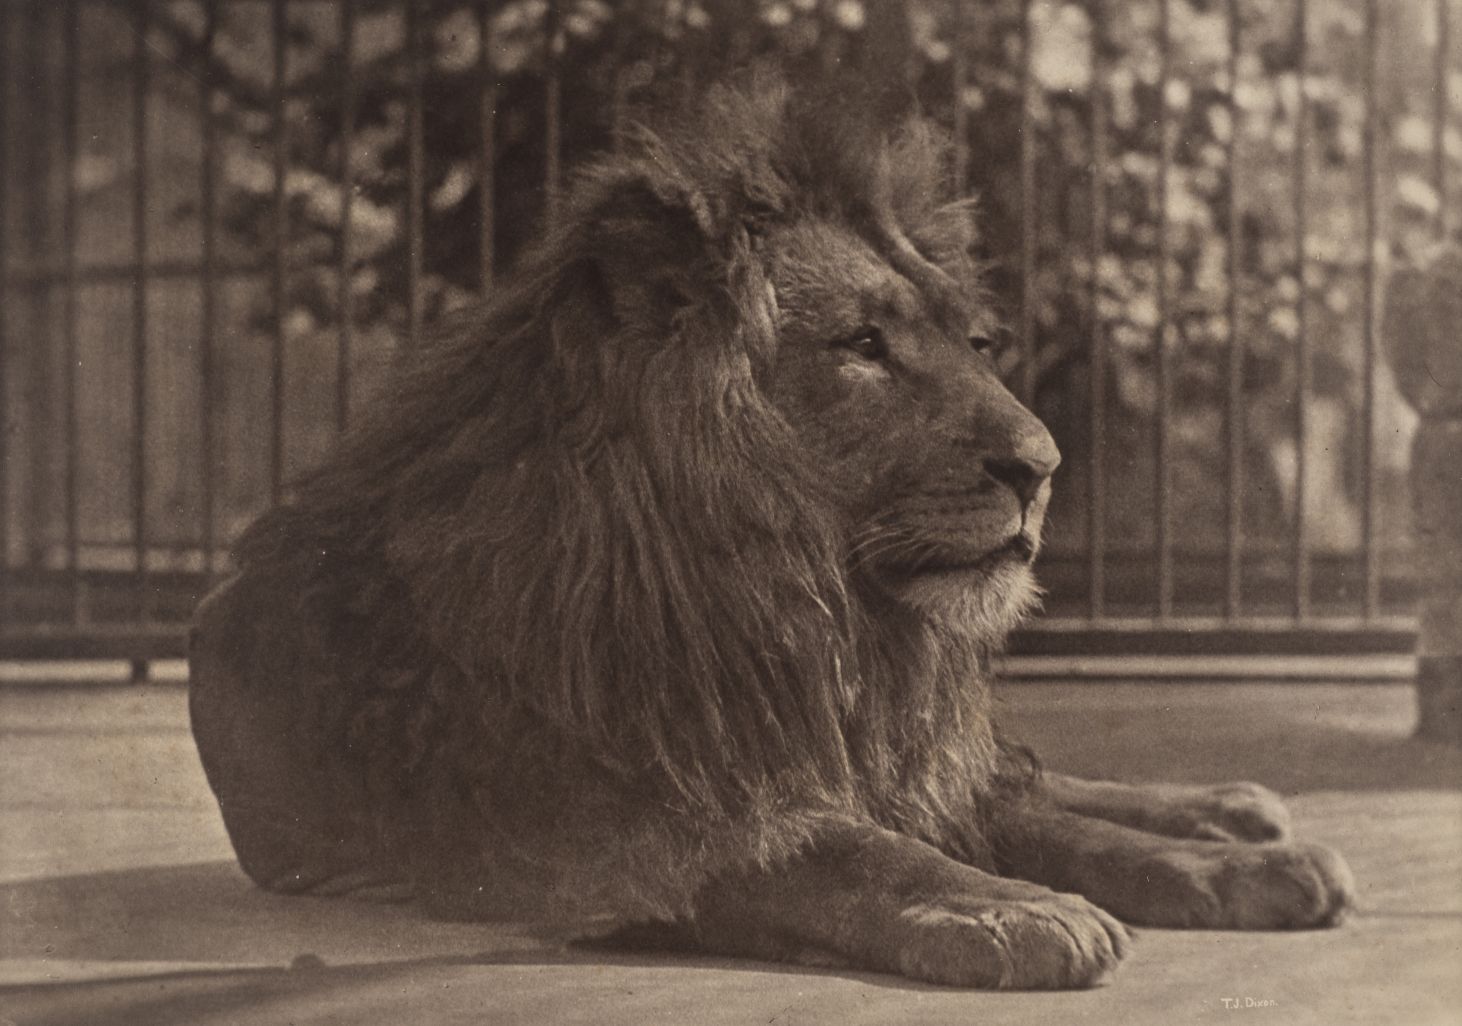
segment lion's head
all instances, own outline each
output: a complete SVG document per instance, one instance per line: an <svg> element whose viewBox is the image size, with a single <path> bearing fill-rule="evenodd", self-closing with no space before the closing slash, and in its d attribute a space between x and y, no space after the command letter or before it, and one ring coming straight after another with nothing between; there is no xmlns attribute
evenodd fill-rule
<svg viewBox="0 0 1462 1026"><path fill-rule="evenodd" d="M994 749L978 662L1033 600L1030 571L1057 452L1044 427L1001 386L987 350L993 315L979 286L969 203L950 199L943 141L917 120L889 135L843 104L807 99L765 76L713 93L693 121L641 133L624 151L584 170L557 224L486 309L464 313L420 354L338 456L241 542L240 559L307 582L289 588L331 634L338 686L363 692L377 746L408 762L448 758L486 794L502 787L497 823L558 801L569 762L588 760L578 791L604 809L629 801L765 820L764 852L793 837L788 809L868 810L915 833L958 818L990 781ZM626 781L613 801L595 789Z"/></svg>
<svg viewBox="0 0 1462 1026"><path fill-rule="evenodd" d="M848 196L846 210L813 211L767 229L761 246L777 335L776 353L765 375L764 393L796 433L844 517L847 571L868 578L894 598L952 626L992 640L1002 635L1026 608L1034 593L1030 571L1058 453L1046 429L1000 384L990 351L994 323L968 254L971 243L969 212L963 204L934 208L935 169L920 165L931 159L929 138L916 126L868 162L860 191Z"/></svg>

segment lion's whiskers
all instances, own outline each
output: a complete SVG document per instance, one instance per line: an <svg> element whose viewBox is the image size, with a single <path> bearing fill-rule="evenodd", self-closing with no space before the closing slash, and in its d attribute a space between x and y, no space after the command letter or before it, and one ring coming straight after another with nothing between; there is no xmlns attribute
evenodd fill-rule
<svg viewBox="0 0 1462 1026"><path fill-rule="evenodd" d="M848 560L850 568L857 569L870 565L878 559L905 546L911 545L913 541L901 527L888 525L875 525L872 529L865 531L862 537L850 548Z"/></svg>

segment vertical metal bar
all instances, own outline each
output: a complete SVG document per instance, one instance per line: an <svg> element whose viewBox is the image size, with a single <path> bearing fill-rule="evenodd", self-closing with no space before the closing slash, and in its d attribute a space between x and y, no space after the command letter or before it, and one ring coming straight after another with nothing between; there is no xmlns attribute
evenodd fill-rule
<svg viewBox="0 0 1462 1026"><path fill-rule="evenodd" d="M63 72L65 76L62 117L63 216L62 237L64 267L63 322L64 366L62 372L62 401L65 419L64 442L63 493L66 560L66 586L72 624L80 624L85 617L80 564L79 499L80 434L77 374L79 359L78 323L78 203L76 176L79 154L80 9L76 0L68 0L64 10Z"/></svg>
<svg viewBox="0 0 1462 1026"><path fill-rule="evenodd" d="M354 0L341 0L339 15L340 51L340 131L339 150L340 226L339 234L337 311L338 323L335 409L337 432L343 432L348 425L351 384L354 315L352 285L354 263L353 210L354 188L352 159L354 146L356 107L356 89L353 53L355 7Z"/></svg>
<svg viewBox="0 0 1462 1026"><path fill-rule="evenodd" d="M630 41L641 27L639 22L641 16L639 0L624 0L619 6L619 13L615 23L611 58L613 70L611 74L610 117L611 148L616 154L623 151L625 140L624 136L628 113L629 88L626 70L626 56ZM736 40L733 36L732 46L736 46Z"/></svg>
<svg viewBox="0 0 1462 1026"><path fill-rule="evenodd" d="M15 497L20 504L21 537L28 547L21 557L28 565L43 554L55 516L52 506L51 476L62 457L56 453L57 432L52 429L50 407L29 399L51 394L48 358L53 340L52 311L56 285L64 282L64 275L51 274L42 287L28 293L31 318L25 337L25 349L31 356L19 370L28 377L16 414L25 418L25 446L16 454L26 462L28 487ZM55 170L50 140L60 116L55 110L56 92L51 85L52 19L58 7L39 3L14 5L20 22L13 59L21 67L16 86L22 114L14 123L16 148L27 182L50 183ZM28 202L18 206L22 216L17 240L27 261L51 263L53 238L52 213L49 191L31 188Z"/></svg>
<svg viewBox="0 0 1462 1026"><path fill-rule="evenodd" d="M822 26L820 30L816 51L824 74L836 73L843 58L842 49L835 37L837 30L832 19L833 4L837 0L822 0L815 4L808 0L808 6L815 11ZM910 54L911 76L908 80L912 86L911 93L917 95L917 58ZM951 6L955 7L954 16L958 17L958 0ZM953 49L957 51L957 44Z"/></svg>
<svg viewBox="0 0 1462 1026"><path fill-rule="evenodd" d="M218 0L210 0L205 6L200 85L200 125L201 137L200 192L201 274L199 368L199 411L203 574L205 583L211 583L217 551L214 465L215 445L214 402L217 394L214 353L217 331L216 289L218 284L216 206L217 129L214 106L216 96L213 79L214 50L217 32Z"/></svg>
<svg viewBox="0 0 1462 1026"><path fill-rule="evenodd" d="M1165 619L1171 615L1173 582L1170 524L1170 455L1171 383L1169 320L1171 311L1168 284L1170 249L1168 217L1168 197L1173 151L1172 128L1168 108L1168 94L1171 77L1171 0L1160 0L1159 30L1160 65L1158 87L1159 166L1157 184L1157 245L1155 286L1158 321L1155 342L1156 411L1155 440L1155 551L1158 618Z"/></svg>
<svg viewBox="0 0 1462 1026"><path fill-rule="evenodd" d="M1308 224L1306 196L1307 189L1306 126L1308 115L1307 79L1308 73L1308 12L1306 0L1297 0L1295 11L1297 97L1296 101L1293 167L1293 188L1295 207L1294 257L1297 292L1295 303L1296 322L1295 443L1296 448L1295 503L1293 530L1293 616L1302 620L1308 615L1310 602L1309 542L1307 517L1308 487L1309 404L1311 389L1311 360L1306 301L1307 235Z"/></svg>
<svg viewBox="0 0 1462 1026"><path fill-rule="evenodd" d="M1033 293L1036 258L1035 146L1032 101L1034 91L1031 19L1031 0L1021 0L1020 11L1021 64L1020 75L1020 193L1021 215L1021 278L1020 339L1022 358L1020 394L1027 406L1033 405L1036 391L1036 350L1034 297Z"/></svg>
<svg viewBox="0 0 1462 1026"><path fill-rule="evenodd" d="M10 293L9 260L10 217L8 180L10 149L13 129L10 117L10 81L0 76L0 621L8 622L10 611L10 491L9 482L11 469L9 384L11 380L9 362L9 337L7 326ZM0 61L9 61L11 53L11 10L0 5Z"/></svg>
<svg viewBox="0 0 1462 1026"><path fill-rule="evenodd" d="M271 23L272 48L271 109L273 193L271 211L273 250L270 266L270 283L272 310L269 461L271 502L277 504L283 496L284 465L284 366L286 332L287 284L286 256L289 228L286 185L288 142L285 101L287 44L286 0L272 0Z"/></svg>
<svg viewBox="0 0 1462 1026"><path fill-rule="evenodd" d="M150 89L150 63L146 38L149 20L148 4L142 3L136 7L133 64L133 123L134 171L132 214L134 221L133 367L132 388L133 414L133 445L131 458L134 546L138 619L145 622L151 615L151 592L146 558L149 540L146 522L146 481L148 366L147 356L149 279L147 215L148 209L149 165L147 139L147 102Z"/></svg>
<svg viewBox="0 0 1462 1026"><path fill-rule="evenodd" d="M1376 253L1378 230L1376 147L1378 130L1378 97L1379 9L1377 0L1366 0L1365 47L1363 88L1365 108L1363 136L1364 251L1363 332L1362 551L1364 585L1363 612L1367 618L1378 616L1380 608L1380 574L1376 511L1377 495L1375 467L1378 349L1376 326L1378 286Z"/></svg>
<svg viewBox="0 0 1462 1026"><path fill-rule="evenodd" d="M688 24L688 11L684 5L677 5L673 0L665 4L668 27L673 25L676 41L675 68L679 84L679 108L683 112L690 110L697 87L698 60L703 54L700 36ZM549 47L549 74L552 74L552 41L556 35L556 27L552 27L548 31ZM557 5L553 0L549 0L549 24L556 26L557 16Z"/></svg>
<svg viewBox="0 0 1462 1026"><path fill-rule="evenodd" d="M1229 136L1225 146L1226 262L1227 374L1225 425L1226 446L1225 585L1224 615L1231 619L1238 617L1242 606L1243 490L1245 425L1242 392L1245 345L1239 327L1239 230L1237 172L1237 149L1242 113L1237 100L1242 17L1238 0L1227 0L1229 44L1226 68L1228 79L1227 109L1229 117Z"/></svg>
<svg viewBox="0 0 1462 1026"><path fill-rule="evenodd" d="M421 29L420 0L407 0L406 8L408 81L407 170L407 189L405 201L407 276L406 312L408 345L414 348L421 342L423 319L422 307L424 157L423 44Z"/></svg>
<svg viewBox="0 0 1462 1026"><path fill-rule="evenodd" d="M957 194L962 195L968 187L969 175L969 159L968 118L964 103L968 77L965 41L968 34L968 0L955 0L953 14L951 67L952 94L952 128L954 155L954 166L953 171Z"/></svg>
<svg viewBox="0 0 1462 1026"><path fill-rule="evenodd" d="M561 179L561 73L559 52L561 30L558 0L549 0L545 23L546 40L545 103L545 210L547 223L554 223L557 217Z"/></svg>
<svg viewBox="0 0 1462 1026"><path fill-rule="evenodd" d="M497 88L495 73L491 63L489 46L492 7L491 2L484 2L478 11L481 43L480 57L478 166L479 182L479 232L480 292L485 297L490 294L495 272L495 151Z"/></svg>
<svg viewBox="0 0 1462 1026"><path fill-rule="evenodd" d="M1090 458L1088 500L1088 557L1089 613L1092 618L1103 616L1105 600L1106 518L1105 468L1106 458L1105 376L1108 364L1107 339L1101 312L1100 264L1106 248L1106 221L1107 127L1106 118L1105 10L1102 0L1091 0L1090 127L1091 164L1090 181L1090 226L1089 249L1090 279L1089 313L1090 321L1089 414Z"/></svg>
<svg viewBox="0 0 1462 1026"><path fill-rule="evenodd" d="M1435 229L1437 239L1443 241L1448 238L1448 196L1446 140L1446 131L1449 113L1450 4L1449 0L1436 0L1436 14L1437 24L1433 95L1434 99L1432 153L1434 187L1438 201Z"/></svg>
<svg viewBox="0 0 1462 1026"><path fill-rule="evenodd" d="M630 57L634 41L648 34L648 20L645 0L624 0L619 6L619 14L615 24L612 56L613 70L611 83L610 116L611 150L616 153L623 152L629 116L631 89L628 71L631 65ZM706 9L714 20L718 13L716 7L707 5ZM739 45L739 39L733 37L732 46ZM655 9L651 2L650 9Z"/></svg>

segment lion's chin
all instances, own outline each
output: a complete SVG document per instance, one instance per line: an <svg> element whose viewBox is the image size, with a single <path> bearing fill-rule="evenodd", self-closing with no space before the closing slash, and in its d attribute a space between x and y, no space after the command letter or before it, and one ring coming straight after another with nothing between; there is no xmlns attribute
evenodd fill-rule
<svg viewBox="0 0 1462 1026"><path fill-rule="evenodd" d="M893 582L890 587L895 598L943 626L984 640L995 641L1005 636L1039 605L1041 594L1028 561L1012 557L990 564L936 570L912 575Z"/></svg>

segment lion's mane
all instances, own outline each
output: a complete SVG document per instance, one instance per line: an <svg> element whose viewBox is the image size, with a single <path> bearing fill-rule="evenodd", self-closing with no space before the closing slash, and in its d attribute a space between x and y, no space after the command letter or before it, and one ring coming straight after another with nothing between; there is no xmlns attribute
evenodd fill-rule
<svg viewBox="0 0 1462 1026"><path fill-rule="evenodd" d="M889 601L848 567L852 523L759 386L776 352L775 310L757 250L760 227L796 217L855 221L889 210L925 253L963 274L971 241L968 210L938 203L947 186L940 138L918 123L887 140L839 105L805 101L766 77L714 94L695 122L649 132L582 173L559 221L487 307L459 315L430 346L404 356L400 375L329 461L247 531L235 551L244 578L272 591L271 613L300 643L278 646L278 671L299 680L324 746L344 751L370 789L376 832L420 893L456 910L532 892L569 907L629 914L678 915L708 875L790 853L821 820L871 819L989 864L979 825L998 770L979 661L994 638L937 624Z"/></svg>

